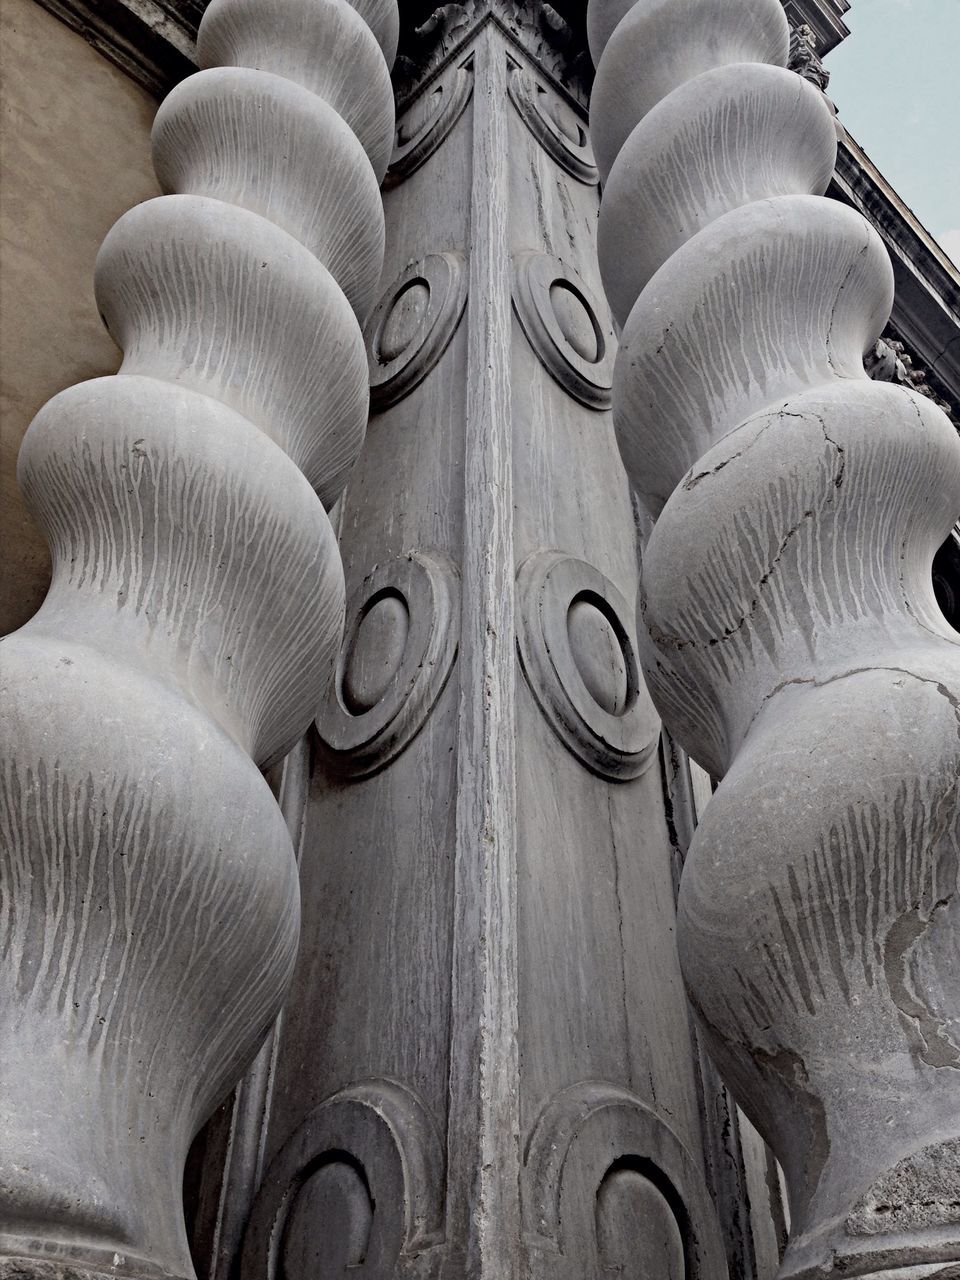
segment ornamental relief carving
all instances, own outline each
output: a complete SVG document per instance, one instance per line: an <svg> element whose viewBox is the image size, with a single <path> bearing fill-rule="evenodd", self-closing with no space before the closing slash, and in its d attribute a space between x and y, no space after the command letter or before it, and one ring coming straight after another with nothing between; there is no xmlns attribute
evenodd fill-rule
<svg viewBox="0 0 960 1280"><path fill-rule="evenodd" d="M463 255L453 251L429 255L409 264L384 294L371 315L365 333L369 371L371 412L381 412L396 403L418 386L437 364L457 329L466 302L467 282Z"/></svg>
<svg viewBox="0 0 960 1280"><path fill-rule="evenodd" d="M613 780L626 780L640 775L655 757L660 724L640 675L631 609L613 583L591 565L557 551L536 551L523 562L517 574L517 643L524 675L544 715L564 745L590 770Z"/></svg>
<svg viewBox="0 0 960 1280"><path fill-rule="evenodd" d="M333 769L356 778L368 776L394 759L420 731L445 686L456 656L459 636L459 577L453 563L439 553L410 552L375 567L348 602L345 629L339 660L316 723L323 754Z"/></svg>
<svg viewBox="0 0 960 1280"><path fill-rule="evenodd" d="M394 1080L373 1078L343 1088L311 1111L283 1146L266 1173L254 1204L244 1238L240 1270L241 1280L281 1280L289 1276L340 1274L345 1268L362 1276L381 1277L400 1273L404 1262L444 1243L444 1154L441 1138L432 1118L416 1092Z"/></svg>
<svg viewBox="0 0 960 1280"><path fill-rule="evenodd" d="M384 186L385 191L396 187L417 170L433 155L447 137L462 114L473 92L473 67L472 56L428 89L409 106L397 123L396 140Z"/></svg>
<svg viewBox="0 0 960 1280"><path fill-rule="evenodd" d="M523 1221L526 1243L548 1263L542 1273L572 1278L610 1273L667 1280L710 1280L727 1272L718 1220L701 1172L675 1132L655 1110L628 1090L608 1081L582 1081L559 1092L546 1103L525 1143Z"/></svg>
<svg viewBox="0 0 960 1280"><path fill-rule="evenodd" d="M557 383L580 403L597 410L609 409L617 344L606 308L600 304L577 272L558 258L542 253L522 253L514 256L513 306L526 337L543 365Z"/></svg>
<svg viewBox="0 0 960 1280"><path fill-rule="evenodd" d="M533 136L554 161L578 181L588 185L597 185L599 178L587 132L579 117L560 97L537 82L531 74L511 61L508 82L508 93L521 118Z"/></svg>

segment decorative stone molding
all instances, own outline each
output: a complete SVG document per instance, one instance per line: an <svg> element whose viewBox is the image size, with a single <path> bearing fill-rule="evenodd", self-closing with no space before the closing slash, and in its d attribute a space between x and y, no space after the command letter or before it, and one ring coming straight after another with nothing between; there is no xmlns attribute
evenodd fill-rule
<svg viewBox="0 0 960 1280"><path fill-rule="evenodd" d="M568 1088L546 1103L527 1140L523 1159L527 1185L525 1232L531 1248L564 1257L568 1270L553 1269L551 1274L573 1277L623 1271L670 1280L712 1280L727 1272L716 1214L698 1167L665 1120L629 1090L604 1081L585 1081Z"/></svg>
<svg viewBox="0 0 960 1280"><path fill-rule="evenodd" d="M408 107L398 121L395 145L384 188L391 189L419 169L442 144L458 121L470 99L473 88L472 62L469 58L430 87Z"/></svg>
<svg viewBox="0 0 960 1280"><path fill-rule="evenodd" d="M516 64L512 64L508 85L509 95L521 118L546 152L570 175L589 185L598 184L599 178L587 134L574 110L554 92L540 84L534 77Z"/></svg>
<svg viewBox="0 0 960 1280"><path fill-rule="evenodd" d="M877 381L888 382L907 387L931 399L940 409L954 420L954 424L960 431L960 424L954 415L952 405L940 397L930 384L931 376L929 371L919 364L908 354L904 343L887 335L878 339L871 350L866 354L864 363L868 376Z"/></svg>
<svg viewBox="0 0 960 1280"><path fill-rule="evenodd" d="M354 777L367 776L396 757L420 731L449 678L457 652L459 625L459 582L456 569L443 555L411 552L373 569L349 602L345 632L338 664L316 724L329 763Z"/></svg>
<svg viewBox="0 0 960 1280"><path fill-rule="evenodd" d="M791 29L788 62L788 69L814 85L823 92L829 85L830 74L824 67L816 52L816 36L808 24L802 24Z"/></svg>
<svg viewBox="0 0 960 1280"><path fill-rule="evenodd" d="M466 303L467 281L463 256L455 251L430 255L410 264L384 293L371 317L366 329L371 403L373 411L382 412L408 394L423 381L437 364L455 333Z"/></svg>
<svg viewBox="0 0 960 1280"><path fill-rule="evenodd" d="M783 166L771 167L758 137L761 106L776 110L775 73L743 64L787 62L788 28L777 0L698 0L683 7L637 0L599 57L591 126L608 203L629 186L621 171L649 152L671 157L671 185L609 244L604 279L626 317L614 380L614 419L627 472L657 522L645 552L640 606L642 662L653 700L681 745L720 782L693 839L681 880L678 938L685 978L712 1055L786 1170L793 1228L780 1280L836 1276L939 1274L960 1262L960 1216L955 1154L960 1124L960 970L955 943L960 911L960 640L936 606L929 569L960 504L960 443L947 417L927 398L868 379L862 362L891 314L893 273L879 237L857 213L821 197L807 180L786 192L796 151L810 144L806 101L828 137L829 106L791 77L798 114L782 128ZM616 272L652 239L663 254L634 279L638 297L623 297ZM710 173L699 173L700 137L714 138ZM594 0L596 30L610 5ZM888 1192L896 1182L899 1208L891 1217ZM738 179L752 174L746 204Z"/></svg>
<svg viewBox="0 0 960 1280"><path fill-rule="evenodd" d="M562 15L555 6L537 0L464 0L438 6L417 22L420 12L416 8L408 14L396 68L398 100L402 109L447 62L454 59L488 21L495 23L518 51L522 50L560 90L585 107L588 99L592 70L579 27L583 19L576 4L566 4Z"/></svg>
<svg viewBox="0 0 960 1280"><path fill-rule="evenodd" d="M427 1109L411 1089L393 1080L371 1079L346 1087L316 1107L284 1145L269 1168L253 1208L244 1241L241 1270L242 1280L279 1280L283 1275L313 1271L318 1253L330 1264L332 1251L338 1251L336 1262L360 1275L382 1276L407 1273L406 1264L444 1242L443 1186L444 1156L441 1138ZM340 1210L335 1224L324 1220L333 1195Z"/></svg>
<svg viewBox="0 0 960 1280"><path fill-rule="evenodd" d="M513 307L528 341L548 372L571 396L590 408L601 410L610 407L613 368L616 352L616 339L602 306L576 271L557 258L541 253L523 253L514 256Z"/></svg>
<svg viewBox="0 0 960 1280"><path fill-rule="evenodd" d="M659 738L659 722L640 677L631 611L615 586L591 565L556 551L538 551L526 559L517 573L518 648L525 676L543 713L563 744L591 770L612 780L637 777L654 759Z"/></svg>
<svg viewBox="0 0 960 1280"><path fill-rule="evenodd" d="M97 306L125 355L120 375L71 387L42 408L25 437L18 473L25 495L53 550L53 583L39 614L3 643L0 905L0 1118L4 1210L0 1251L18 1276L78 1272L192 1278L181 1204L184 1161L192 1135L252 1056L279 1007L294 963L298 933L298 874L286 825L261 773L299 740L321 700L343 623L343 578L333 533L321 501L334 502L364 438L368 396L363 338L344 289L361 315L379 273L384 233L377 189L394 131L389 71L371 26L345 0L212 0L199 30L201 72L178 88L159 113L153 142L157 173L169 193L125 213L103 242L96 269ZM396 6L387 1L361 4L388 52L396 38Z"/></svg>

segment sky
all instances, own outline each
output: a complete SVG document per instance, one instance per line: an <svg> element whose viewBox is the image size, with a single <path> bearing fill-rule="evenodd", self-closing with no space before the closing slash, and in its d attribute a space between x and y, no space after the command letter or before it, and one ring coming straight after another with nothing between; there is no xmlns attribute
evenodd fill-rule
<svg viewBox="0 0 960 1280"><path fill-rule="evenodd" d="M853 0L844 20L852 33L823 61L831 76L827 93L838 108L839 118L904 201L955 262L960 267L960 0Z"/></svg>

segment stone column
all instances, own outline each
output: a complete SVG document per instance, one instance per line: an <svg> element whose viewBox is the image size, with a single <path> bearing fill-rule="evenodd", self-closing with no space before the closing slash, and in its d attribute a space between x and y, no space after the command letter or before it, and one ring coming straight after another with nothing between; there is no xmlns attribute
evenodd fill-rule
<svg viewBox="0 0 960 1280"><path fill-rule="evenodd" d="M658 754L659 725L640 677L634 618L638 564L634 512L614 437L609 403L616 341L595 265L598 175L586 134L585 95L551 45L570 40L556 14L545 29L538 7L478 3L439 12L404 66L394 155L385 185L387 246L380 298L366 327L372 413L364 452L341 501L340 533L348 590L344 648L318 723L301 848L303 931L297 970L268 1061L234 1114L225 1186L260 1182L246 1225L240 1270L243 1280L413 1276L506 1280L622 1274L717 1280L727 1272L720 1226L706 1185L699 1071L675 947L673 855ZM232 1212L222 1192L208 1240ZM232 1260L219 1253L212 1271L226 1278Z"/></svg>
<svg viewBox="0 0 960 1280"><path fill-rule="evenodd" d="M936 606L930 567L960 508L960 445L948 418L927 398L868 379L863 365L891 311L893 274L879 238L858 214L822 197L834 163L834 127L819 91L785 70L789 31L777 0L640 0L634 5L592 0L589 19L596 69L591 133L606 184L599 239L604 284L623 331L614 382L616 432L632 484L657 522L645 554L639 611L643 665L654 700L675 737L720 783L692 843L680 890L679 940L685 978L713 1055L787 1172L793 1228L781 1278L955 1276L960 1259L960 639Z"/></svg>
<svg viewBox="0 0 960 1280"><path fill-rule="evenodd" d="M20 482L53 551L53 585L38 615L3 643L0 791L0 1270L4 1275L193 1277L181 1203L184 1162L193 1133L246 1066L276 1014L295 960L299 921L296 867L286 824L258 768L283 756L302 735L321 698L342 633L344 586L333 532L323 506L335 500L362 443L369 405L361 327L380 273L384 229L377 185L388 159L394 112L387 62L397 42L393 0L212 0L199 33L201 72L178 88L159 112L154 137L156 170L170 194L130 210L110 232L97 258L98 307L125 355L120 375L79 385L50 400L29 429L19 461Z"/></svg>

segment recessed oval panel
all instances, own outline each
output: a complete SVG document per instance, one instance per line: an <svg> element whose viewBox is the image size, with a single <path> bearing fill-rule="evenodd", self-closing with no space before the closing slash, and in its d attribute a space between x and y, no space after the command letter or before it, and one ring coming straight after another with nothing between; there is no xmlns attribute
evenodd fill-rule
<svg viewBox="0 0 960 1280"><path fill-rule="evenodd" d="M362 1265L365 1258L373 1220L373 1208L366 1179L356 1162L345 1157L325 1160L309 1175L296 1193L282 1237L279 1273L283 1280L297 1280L306 1275L316 1280L334 1280L343 1275L344 1269Z"/></svg>
<svg viewBox="0 0 960 1280"><path fill-rule="evenodd" d="M607 1172L597 1192L596 1211L597 1244L601 1262L625 1280L685 1280L687 1274L683 1237L674 1211L661 1191L643 1171L628 1161L617 1161Z"/></svg>
<svg viewBox="0 0 960 1280"><path fill-rule="evenodd" d="M356 716L365 713L377 704L386 691L402 663L409 631L409 612L405 601L399 593L386 593L375 600L366 611L360 623L353 646L346 659L343 678L343 701L348 710Z"/></svg>
<svg viewBox="0 0 960 1280"><path fill-rule="evenodd" d="M577 668L589 693L608 714L620 715L626 707L629 693L628 671L622 644L611 621L599 607L590 599L580 595L571 604L568 611L567 624L571 651Z"/></svg>
<svg viewBox="0 0 960 1280"><path fill-rule="evenodd" d="M430 301L430 287L426 280L419 278L408 282L395 297L381 328L376 354L381 363L388 363L403 354L414 340L426 317Z"/></svg>
<svg viewBox="0 0 960 1280"><path fill-rule="evenodd" d="M595 364L603 355L604 341L591 309L577 289L568 280L558 279L550 287L550 299L560 329L570 346L588 363Z"/></svg>

